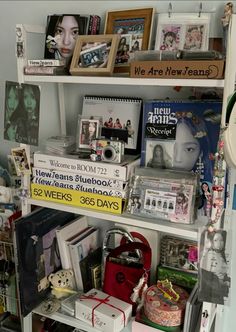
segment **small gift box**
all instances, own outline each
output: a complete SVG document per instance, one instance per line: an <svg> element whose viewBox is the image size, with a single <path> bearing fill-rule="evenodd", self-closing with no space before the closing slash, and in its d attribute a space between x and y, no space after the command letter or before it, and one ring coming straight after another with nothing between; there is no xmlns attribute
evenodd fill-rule
<svg viewBox="0 0 236 332"><path fill-rule="evenodd" d="M80 297L75 303L75 317L102 331L106 332L119 332L126 326L130 319L132 314L132 305L109 295L96 289L91 289L90 291Z"/></svg>

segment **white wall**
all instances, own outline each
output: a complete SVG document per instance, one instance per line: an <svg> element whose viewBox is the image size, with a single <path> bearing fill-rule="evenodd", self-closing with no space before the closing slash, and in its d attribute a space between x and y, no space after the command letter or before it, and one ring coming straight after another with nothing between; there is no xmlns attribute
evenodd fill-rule
<svg viewBox="0 0 236 332"><path fill-rule="evenodd" d="M169 1L135 1L131 0L109 1L43 1L0 1L0 22L1 26L0 33L1 56L0 71L0 164L7 166L6 155L10 153L10 149L17 144L3 140L4 101L5 85L5 80L17 81L15 51L15 23L36 24L45 25L47 14L66 13L91 14L97 14L101 16L104 24L106 10L117 9L146 7L151 6L155 8L157 12L167 12ZM127 92L127 87L120 87L114 91L111 87L105 87L105 92L103 86L76 86L68 85L66 88L66 110L68 114L67 121L68 134L74 134L76 130L76 126L77 116L81 109L81 96L88 93L93 94L100 94L132 96L139 96L149 98L160 98L169 96L173 96L179 98L184 91L183 90L179 93L172 88L167 89L163 88L139 87L131 88ZM42 93L41 102L40 135L40 145L42 145L45 138L53 134L59 134L58 106L55 98L56 90L55 86L46 84L41 84ZM202 1L204 11L212 13L212 17L210 29L210 37L222 37L222 29L220 18L223 14L223 9L226 1ZM198 13L200 1L191 0L187 1L172 1L173 12L194 12ZM236 308L236 300L232 299L231 306L225 309L227 319L224 319L222 332L234 331L234 321L233 314ZM236 275L236 267L233 266L234 275ZM236 9L236 1L233 1L235 7Z"/></svg>

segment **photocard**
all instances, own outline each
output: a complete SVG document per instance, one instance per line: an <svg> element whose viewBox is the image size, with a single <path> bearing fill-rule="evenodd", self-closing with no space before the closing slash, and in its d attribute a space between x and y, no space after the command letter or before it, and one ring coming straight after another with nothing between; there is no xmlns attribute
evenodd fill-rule
<svg viewBox="0 0 236 332"><path fill-rule="evenodd" d="M15 148L11 149L11 153L15 164L16 171L18 176L26 174L31 174L30 163L29 159L26 152L25 148L24 148L18 147L20 148Z"/></svg>
<svg viewBox="0 0 236 332"><path fill-rule="evenodd" d="M146 149L145 166L155 168L172 168L173 163L174 145L174 141L162 140L156 140L148 139L146 142Z"/></svg>
<svg viewBox="0 0 236 332"><path fill-rule="evenodd" d="M99 120L89 119L81 119L79 125L79 148L91 149L90 145L92 141L93 140L99 137L99 135L100 125Z"/></svg>

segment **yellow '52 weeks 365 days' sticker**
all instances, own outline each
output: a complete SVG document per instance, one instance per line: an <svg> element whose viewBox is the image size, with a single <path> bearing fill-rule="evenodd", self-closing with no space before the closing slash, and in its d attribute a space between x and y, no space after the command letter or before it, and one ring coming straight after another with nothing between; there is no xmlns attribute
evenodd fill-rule
<svg viewBox="0 0 236 332"><path fill-rule="evenodd" d="M122 214L122 198L118 197L109 196L77 191L77 190L66 189L60 188L56 188L53 186L42 185L36 184L31 184L31 197L34 199L43 200L70 205L86 208L98 210L105 212L108 212L118 214Z"/></svg>

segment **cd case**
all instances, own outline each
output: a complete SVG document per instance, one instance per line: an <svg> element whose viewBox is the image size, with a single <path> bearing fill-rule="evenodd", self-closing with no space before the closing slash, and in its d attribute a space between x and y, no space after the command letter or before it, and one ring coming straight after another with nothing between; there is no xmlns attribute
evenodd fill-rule
<svg viewBox="0 0 236 332"><path fill-rule="evenodd" d="M50 152L50 153L63 155L68 154L74 151L75 149L75 138L72 136L63 135L59 136L52 136L46 139L45 146L46 151Z"/></svg>
<svg viewBox="0 0 236 332"><path fill-rule="evenodd" d="M196 215L196 209L195 205L196 201L196 191L198 180L198 176L195 174L178 171L174 172L170 170L152 170L148 168L137 168L133 177L128 201L127 212L136 215L154 218L165 219L172 222L190 224L194 222Z"/></svg>

